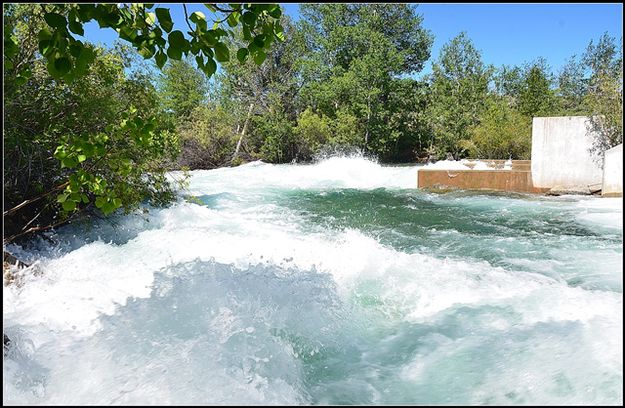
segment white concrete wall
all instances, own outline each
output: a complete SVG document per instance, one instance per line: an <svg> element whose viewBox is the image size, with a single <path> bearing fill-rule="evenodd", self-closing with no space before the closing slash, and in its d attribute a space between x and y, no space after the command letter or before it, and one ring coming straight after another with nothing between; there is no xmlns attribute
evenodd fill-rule
<svg viewBox="0 0 625 408"><path fill-rule="evenodd" d="M533 183L536 188L551 188L555 187L566 188L585 187L595 185L601 185L603 176L600 165L594 162L589 150L592 145L592 136L587 134L586 122L587 118L583 116L567 116L563 117L533 117L532 136L531 167Z"/></svg>
<svg viewBox="0 0 625 408"><path fill-rule="evenodd" d="M623 143L605 152L604 161L603 178L602 195L622 195L623 191Z"/></svg>

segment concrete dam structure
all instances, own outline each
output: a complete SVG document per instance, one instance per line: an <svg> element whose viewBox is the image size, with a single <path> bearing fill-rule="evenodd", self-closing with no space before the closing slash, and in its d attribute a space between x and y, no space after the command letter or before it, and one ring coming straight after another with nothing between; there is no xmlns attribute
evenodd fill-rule
<svg viewBox="0 0 625 408"><path fill-rule="evenodd" d="M529 193L542 193L549 190L535 187L532 180L531 165L531 160L512 160L510 168L504 168L505 160L485 160L477 162L486 165L490 169L476 169L484 166L477 166L469 161L464 161L467 170L455 169L434 169L422 168L418 170L417 181L418 188L445 189L490 190Z"/></svg>
<svg viewBox="0 0 625 408"><path fill-rule="evenodd" d="M531 160L532 177L535 188L581 191L585 190L596 191L601 189L603 173L599 161L594 160L590 152L595 135L587 130L587 124L588 118L583 116L566 116L562 117L533 117Z"/></svg>
<svg viewBox="0 0 625 408"><path fill-rule="evenodd" d="M605 164L603 170L600 162L594 158L590 152L595 135L589 131L587 126L588 118L583 116L566 116L564 117L541 117L533 118L531 160L484 160L473 162L466 160L459 162L448 162L451 167L437 166L426 166L418 170L417 179L417 188L445 190L450 189L489 190L528 193L587 194L602 191L603 196L622 196L622 145L605 152Z"/></svg>

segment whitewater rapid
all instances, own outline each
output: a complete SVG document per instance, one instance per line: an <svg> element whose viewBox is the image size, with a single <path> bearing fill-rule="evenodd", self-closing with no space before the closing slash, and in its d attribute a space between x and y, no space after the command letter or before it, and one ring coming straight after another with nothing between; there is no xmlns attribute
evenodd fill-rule
<svg viewBox="0 0 625 408"><path fill-rule="evenodd" d="M190 186L171 207L115 217L113 224L101 221L92 227L78 224L63 228L22 248L13 244L7 248L38 271L3 289L4 328L14 344L4 359L3 403L12 404L604 404L622 404L622 199L573 196L549 197L461 192L434 194L416 190L417 166L385 166L361 157L333 157L312 165L274 165L256 162L233 168L191 172Z"/></svg>

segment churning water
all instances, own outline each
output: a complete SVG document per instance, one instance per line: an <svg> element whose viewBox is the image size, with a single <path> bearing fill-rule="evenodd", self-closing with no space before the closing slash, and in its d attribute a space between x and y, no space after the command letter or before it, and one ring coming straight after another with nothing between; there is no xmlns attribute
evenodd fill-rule
<svg viewBox="0 0 625 408"><path fill-rule="evenodd" d="M22 284L4 287L4 329L14 342L4 359L3 403L33 404L623 404L622 200L591 197L551 197L460 192L433 194L415 189L417 167L384 167L364 158L334 158L311 165L271 165L257 162L234 168L192 172L191 186L172 207L123 217L91 227L76 224L57 231L51 241L36 241L26 248L8 247L26 261L37 259L38 276L24 276Z"/></svg>

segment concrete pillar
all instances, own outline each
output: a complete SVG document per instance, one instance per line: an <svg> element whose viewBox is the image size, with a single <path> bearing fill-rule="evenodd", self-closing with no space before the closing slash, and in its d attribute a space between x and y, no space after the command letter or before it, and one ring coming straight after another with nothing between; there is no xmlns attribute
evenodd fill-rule
<svg viewBox="0 0 625 408"><path fill-rule="evenodd" d="M562 117L533 117L531 163L533 184L535 188L562 189L591 189L595 186L597 191L601 186L603 175L599 163L595 162L589 150L592 146L593 136L586 131L587 116L566 116Z"/></svg>
<svg viewBox="0 0 625 408"><path fill-rule="evenodd" d="M618 197L622 196L623 190L623 144L619 145L606 151L604 157L603 179L602 190L602 196L614 197Z"/></svg>

